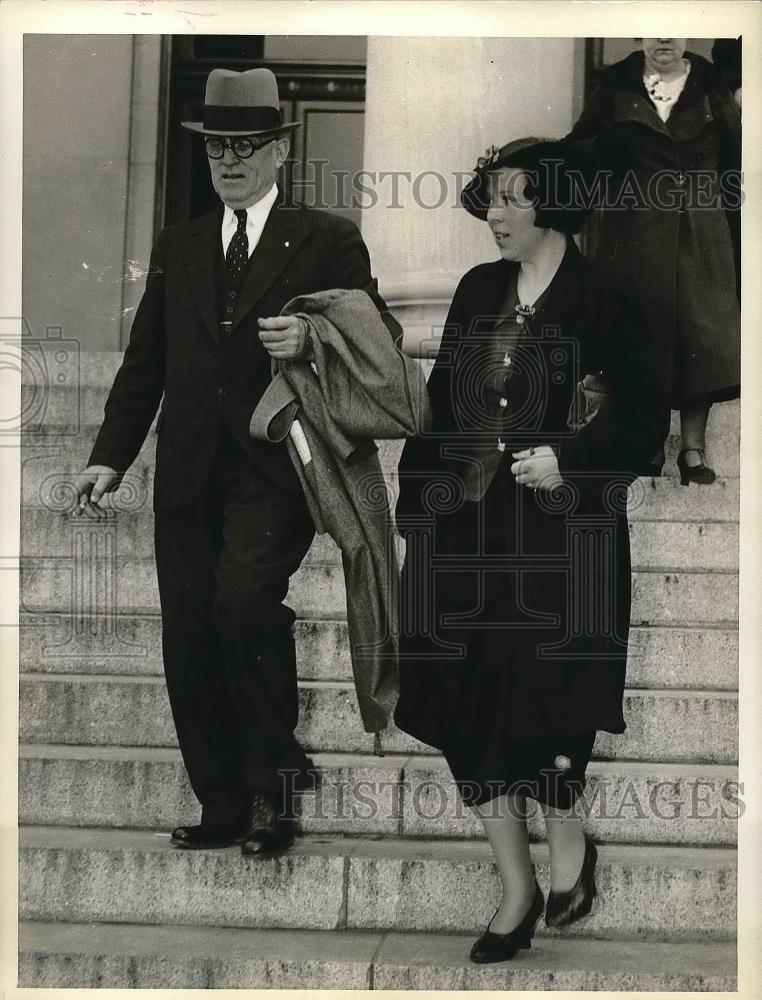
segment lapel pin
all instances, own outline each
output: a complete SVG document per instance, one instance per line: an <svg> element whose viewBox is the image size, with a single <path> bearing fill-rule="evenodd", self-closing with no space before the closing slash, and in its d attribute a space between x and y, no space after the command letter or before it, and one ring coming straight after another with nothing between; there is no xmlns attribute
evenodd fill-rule
<svg viewBox="0 0 762 1000"><path fill-rule="evenodd" d="M289 241L285 241L284 245L287 249L290 245L290 243Z"/></svg>

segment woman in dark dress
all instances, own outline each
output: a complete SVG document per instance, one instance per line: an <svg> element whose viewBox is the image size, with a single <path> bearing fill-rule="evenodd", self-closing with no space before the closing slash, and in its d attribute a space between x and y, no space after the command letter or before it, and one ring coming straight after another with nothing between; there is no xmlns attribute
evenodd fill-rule
<svg viewBox="0 0 762 1000"><path fill-rule="evenodd" d="M601 177L607 176L595 256L632 281L646 309L647 321L659 327L658 358L672 378L671 405L681 413L682 448L677 460L683 485L712 483L716 477L706 460L705 432L711 404L738 397L740 389L740 318L737 258L740 247L740 189L741 135L740 111L719 69L701 57L685 50L687 39L643 39L642 50L607 68L567 139L593 155ZM656 460L657 472L664 459L661 452Z"/></svg>
<svg viewBox="0 0 762 1000"><path fill-rule="evenodd" d="M653 365L655 351L624 288L578 251L571 235L581 228L587 212L577 205L570 170L584 168L582 154L562 143L525 138L490 153L462 195L465 208L490 225L502 259L475 267L462 278L453 300L428 388L435 419L431 435L407 442L401 459L397 525L407 544L401 591L400 696L394 719L400 728L444 752L463 800L480 814L503 881L503 899L486 933L473 946L474 962L502 961L528 945L545 903L531 866L525 816L526 796L539 800L545 813L552 874L546 921L556 927L585 915L592 905L596 851L574 810L597 729L620 733L625 729L622 708L630 602L630 569L625 490L663 441L668 424L668 383ZM608 389L596 411L592 391L581 411L574 408L578 380L602 377Z"/></svg>

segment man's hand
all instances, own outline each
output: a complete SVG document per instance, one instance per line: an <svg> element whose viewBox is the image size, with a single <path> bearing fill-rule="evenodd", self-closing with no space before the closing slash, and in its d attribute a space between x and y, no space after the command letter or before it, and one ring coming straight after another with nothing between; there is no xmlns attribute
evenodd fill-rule
<svg viewBox="0 0 762 1000"><path fill-rule="evenodd" d="M512 454L516 461L511 466L511 471L519 484L525 485L533 489L544 489L549 490L560 486L563 480L560 474L556 455L550 446L545 445L530 448Z"/></svg>
<svg viewBox="0 0 762 1000"><path fill-rule="evenodd" d="M268 318L259 318L258 322L260 330L259 337L265 348L271 356L281 360L295 360L301 358L305 352L308 342L306 322L296 316L279 316Z"/></svg>
<svg viewBox="0 0 762 1000"><path fill-rule="evenodd" d="M117 471L110 467L99 465L92 465L87 468L75 478L74 485L77 495L77 501L73 514L78 516L85 512L92 516L99 517L104 513L98 505L104 494L112 489L118 477Z"/></svg>

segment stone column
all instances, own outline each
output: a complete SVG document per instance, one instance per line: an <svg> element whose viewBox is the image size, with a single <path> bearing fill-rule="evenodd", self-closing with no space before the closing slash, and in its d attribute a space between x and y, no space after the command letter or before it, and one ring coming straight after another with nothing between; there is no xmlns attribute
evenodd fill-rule
<svg viewBox="0 0 762 1000"><path fill-rule="evenodd" d="M489 230L460 207L458 196L478 158L491 143L499 146L524 135L562 137L573 124L575 49L574 39L374 37L368 39L364 167L371 175L363 182L377 196L364 195L362 229L383 294L406 330L405 346L410 352L442 322L459 277L475 264L498 258ZM392 179L383 172L398 172L396 198Z"/></svg>
<svg viewBox="0 0 762 1000"><path fill-rule="evenodd" d="M156 215L157 179L157 160L159 155L160 101L164 98L161 59L161 35L135 35L133 41L132 66L132 86L130 104L130 127L122 288L120 344L115 346L126 347L135 311L143 293L152 244L158 233L154 233L154 220Z"/></svg>

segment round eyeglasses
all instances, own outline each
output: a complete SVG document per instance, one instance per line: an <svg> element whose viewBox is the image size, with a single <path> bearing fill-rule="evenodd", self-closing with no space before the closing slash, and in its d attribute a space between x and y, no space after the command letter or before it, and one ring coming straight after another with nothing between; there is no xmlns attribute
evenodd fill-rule
<svg viewBox="0 0 762 1000"><path fill-rule="evenodd" d="M224 155L225 149L229 147L237 158L242 159L250 158L253 154L268 145L276 139L272 136L258 140L254 138L244 137L228 137L208 136L204 139L207 155L213 159L221 159Z"/></svg>

